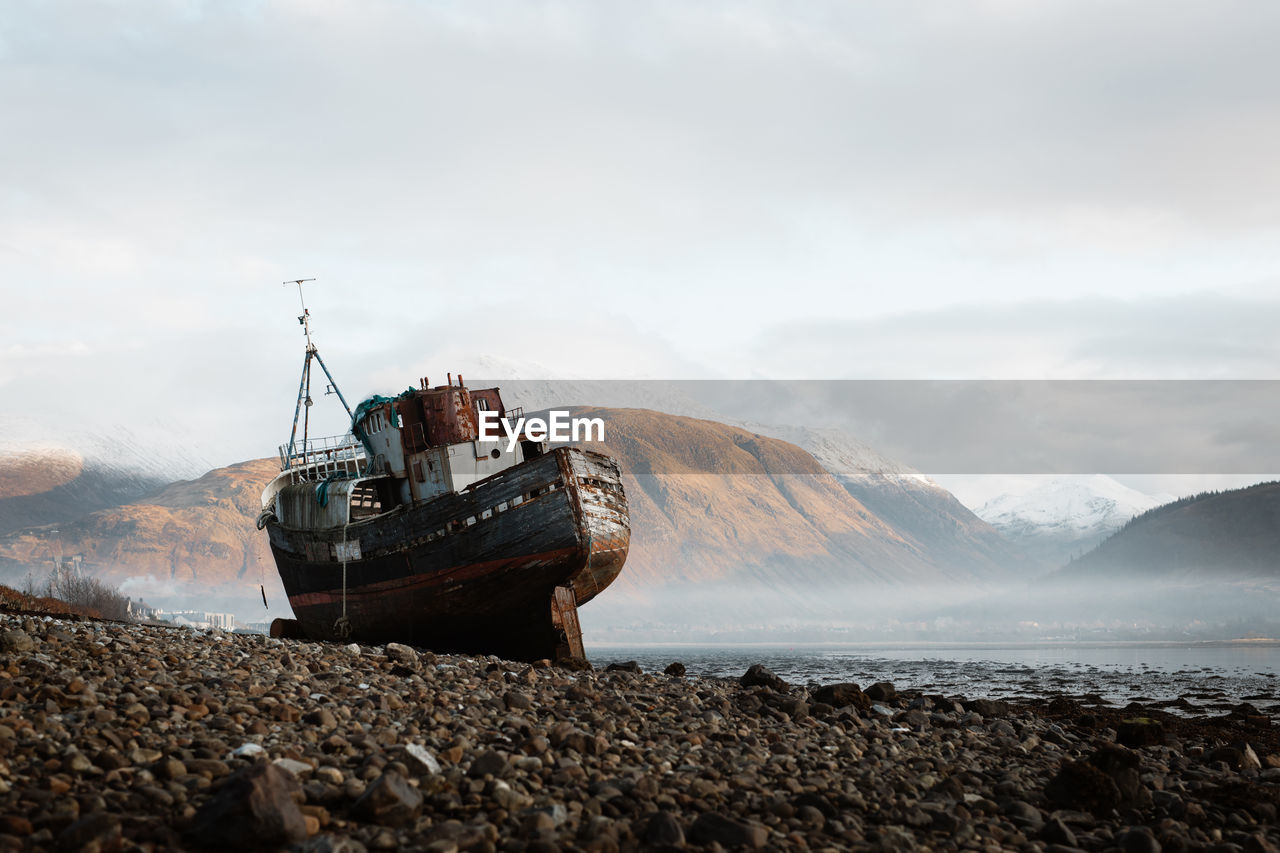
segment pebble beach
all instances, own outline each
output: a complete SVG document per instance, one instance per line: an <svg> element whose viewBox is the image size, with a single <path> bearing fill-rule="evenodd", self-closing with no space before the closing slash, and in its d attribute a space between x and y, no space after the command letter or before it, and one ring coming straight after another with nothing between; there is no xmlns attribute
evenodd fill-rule
<svg viewBox="0 0 1280 853"><path fill-rule="evenodd" d="M0 613L0 850L140 850L451 851L782 850L989 850L1264 853L1280 850L1280 736L1270 715L1246 703L1216 716L1175 717L1153 708L1108 705L1095 697L1071 695L1015 705L978 696L946 696L896 690L892 684L791 685L759 666L734 679L689 678L675 662L666 672L644 672L623 662L596 670L434 654L400 645L350 646L44 616Z"/></svg>

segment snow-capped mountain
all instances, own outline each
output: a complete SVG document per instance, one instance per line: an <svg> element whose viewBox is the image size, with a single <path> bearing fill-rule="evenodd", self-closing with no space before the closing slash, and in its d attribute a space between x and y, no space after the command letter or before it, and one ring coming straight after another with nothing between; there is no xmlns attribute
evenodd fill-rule
<svg viewBox="0 0 1280 853"><path fill-rule="evenodd" d="M1006 493L984 503L975 510L976 514L1049 568L1056 568L1072 558L1088 551L1135 516L1172 499L1164 495L1153 496L1130 488L1105 475L1056 477L1046 481L1042 478L1028 478L1024 490Z"/></svg>

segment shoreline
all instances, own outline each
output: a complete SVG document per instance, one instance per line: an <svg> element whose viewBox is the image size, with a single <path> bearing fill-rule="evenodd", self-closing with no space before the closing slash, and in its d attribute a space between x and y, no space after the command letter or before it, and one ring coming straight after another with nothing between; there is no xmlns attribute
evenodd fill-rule
<svg viewBox="0 0 1280 853"><path fill-rule="evenodd" d="M0 850L115 849L292 849L309 851L454 850L871 849L1179 850L1271 852L1280 847L1280 728L1247 702L1220 717L1182 718L1136 703L1123 708L1088 707L1066 696L1017 704L976 696L942 696L878 685L790 686L764 670L740 681L633 672L624 666L584 672L473 657L436 655L402 646L344 646L0 612Z"/></svg>
<svg viewBox="0 0 1280 853"><path fill-rule="evenodd" d="M999 642L977 641L892 641L847 643L825 642L689 643L593 643L592 648L607 650L620 649L742 649L795 648L845 650L871 649L882 650L978 649L1009 650L1051 648L1190 648L1247 646L1280 647L1280 638L1239 638L1227 640L1177 641L1169 640L1096 641L1092 640L1056 640Z"/></svg>

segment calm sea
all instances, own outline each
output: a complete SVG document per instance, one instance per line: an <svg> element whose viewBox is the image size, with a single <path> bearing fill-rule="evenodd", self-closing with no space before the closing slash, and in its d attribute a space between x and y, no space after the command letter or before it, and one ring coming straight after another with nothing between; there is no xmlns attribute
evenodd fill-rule
<svg viewBox="0 0 1280 853"><path fill-rule="evenodd" d="M661 672L670 662L681 661L691 675L738 678L753 663L761 663L794 684L852 681L865 686L887 680L899 687L970 698L1006 698L1096 694L1113 703L1162 701L1183 698L1211 713L1247 700L1265 711L1280 713L1280 642L1216 644L1029 645L1004 647L968 646L917 646L892 648L881 646L700 646L592 647L588 656L597 667L635 659L643 670Z"/></svg>

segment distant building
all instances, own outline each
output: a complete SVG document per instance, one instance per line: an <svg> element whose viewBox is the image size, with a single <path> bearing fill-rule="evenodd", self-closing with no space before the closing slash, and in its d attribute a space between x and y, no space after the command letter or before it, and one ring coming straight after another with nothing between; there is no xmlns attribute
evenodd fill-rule
<svg viewBox="0 0 1280 853"><path fill-rule="evenodd" d="M236 628L236 622L234 614L228 613L216 613L194 610L172 611L154 610L154 618L160 620L183 626L201 630L220 630L231 631Z"/></svg>
<svg viewBox="0 0 1280 853"><path fill-rule="evenodd" d="M127 597L126 602L127 614L130 619L141 621L149 621L157 619L157 609L149 606L140 600L135 601Z"/></svg>

